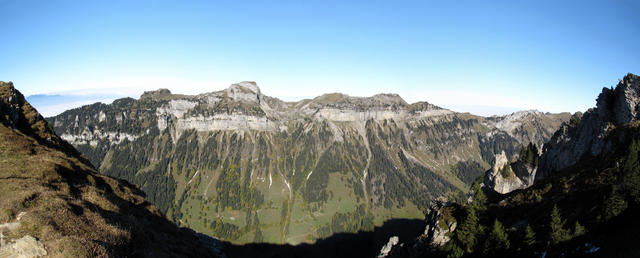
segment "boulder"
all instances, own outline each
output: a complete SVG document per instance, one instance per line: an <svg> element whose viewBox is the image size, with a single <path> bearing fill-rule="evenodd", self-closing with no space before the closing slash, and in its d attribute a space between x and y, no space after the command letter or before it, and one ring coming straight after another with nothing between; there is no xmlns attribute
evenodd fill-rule
<svg viewBox="0 0 640 258"><path fill-rule="evenodd" d="M0 247L0 257L24 258L39 257L47 255L47 252L42 243L35 238L28 235L16 240L12 243Z"/></svg>

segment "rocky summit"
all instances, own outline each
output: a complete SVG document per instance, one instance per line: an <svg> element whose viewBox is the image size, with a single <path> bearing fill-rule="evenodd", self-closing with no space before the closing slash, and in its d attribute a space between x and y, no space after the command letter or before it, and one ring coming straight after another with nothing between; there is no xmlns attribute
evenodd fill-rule
<svg viewBox="0 0 640 258"><path fill-rule="evenodd" d="M119 99L108 105L99 103L70 110L48 119L54 131L84 154L102 174L127 180L137 185L147 194L147 198L176 223L202 233L236 243L262 242L275 243L294 243L311 242L339 233L371 230L385 221L396 218L423 218L431 200L443 195L457 198L494 163L495 155L504 151L508 158L516 157L522 148L530 142L541 146L563 122L568 121L570 114L551 114L534 111L519 112L508 116L487 118L451 111L426 102L409 104L396 94L380 94L369 97L353 97L337 92L295 102L286 102L263 94L255 82L241 82L219 91L190 96L174 94L165 89L145 93L138 99L129 98Z"/></svg>
<svg viewBox="0 0 640 258"><path fill-rule="evenodd" d="M585 155L589 155L593 157L606 154L615 151L612 145L605 141L606 135L616 128L640 120L640 78L633 74L627 74L617 85L615 89L609 88L604 88L598 97L596 107L588 110L583 114L575 114L569 122L562 125L545 146L540 161L540 171L537 175L537 179L542 179L550 174L575 164Z"/></svg>

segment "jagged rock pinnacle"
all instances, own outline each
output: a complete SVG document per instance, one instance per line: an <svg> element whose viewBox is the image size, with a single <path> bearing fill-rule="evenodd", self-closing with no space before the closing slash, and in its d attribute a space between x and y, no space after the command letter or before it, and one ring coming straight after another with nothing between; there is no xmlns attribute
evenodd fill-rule
<svg viewBox="0 0 640 258"><path fill-rule="evenodd" d="M545 145L540 161L541 165L536 180L542 179L550 174L575 164L584 155L588 153L594 157L612 151L605 141L606 136L611 129L618 125L622 125L640 120L640 78L636 75L628 73L614 88L603 88L602 93L598 96L596 108L588 110L580 117L574 116L569 123L564 124Z"/></svg>

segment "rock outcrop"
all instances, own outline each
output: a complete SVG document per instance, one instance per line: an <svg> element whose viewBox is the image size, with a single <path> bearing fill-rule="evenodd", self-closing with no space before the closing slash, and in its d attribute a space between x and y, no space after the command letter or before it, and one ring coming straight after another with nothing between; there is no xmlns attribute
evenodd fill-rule
<svg viewBox="0 0 640 258"><path fill-rule="evenodd" d="M23 258L39 257L47 255L47 252L42 243L35 238L28 235L16 240L11 243L6 245L0 246L0 257Z"/></svg>
<svg viewBox="0 0 640 258"><path fill-rule="evenodd" d="M450 234L456 229L457 223L450 213L450 207L447 207L447 202L435 202L427 212L425 216L425 220L427 224L424 231L422 244L425 244L432 247L438 247L447 243L450 239Z"/></svg>
<svg viewBox="0 0 640 258"><path fill-rule="evenodd" d="M543 148L543 153L540 158L540 167L535 180L540 180L557 171L575 164L585 155L594 157L614 150L604 141L607 133L618 126L628 123L635 122L640 119L640 78L633 74L627 74L618 84L615 89L603 88L602 93L598 96L596 107L588 110L583 115L577 114L572 117L569 122L564 123Z"/></svg>
<svg viewBox="0 0 640 258"><path fill-rule="evenodd" d="M514 162L510 162L503 150L501 154L496 155L495 163L491 170L490 170L485 173L484 186L500 194L505 194L514 191L514 190L527 188L533 184L537 170L538 148L531 142L527 147L522 149L519 158Z"/></svg>
<svg viewBox="0 0 640 258"><path fill-rule="evenodd" d="M507 193L516 189L522 186L522 181L516 177L512 170L506 155L503 150L500 154L496 155L495 162L494 166L486 174L484 182L485 186L497 192L502 194Z"/></svg>
<svg viewBox="0 0 640 258"><path fill-rule="evenodd" d="M440 197L431 204L425 216L426 225L423 233L416 238L405 242L397 243L394 241L391 248L387 249L389 243L392 243L393 238L385 246L378 257L422 257L428 252L446 244L451 240L451 236L457 227L457 222L453 215L455 207L444 198Z"/></svg>
<svg viewBox="0 0 640 258"><path fill-rule="evenodd" d="M392 236L387 243L381 249L380 253L377 257L381 258L382 257L386 257L391 251L393 247L399 243L399 238L396 236Z"/></svg>

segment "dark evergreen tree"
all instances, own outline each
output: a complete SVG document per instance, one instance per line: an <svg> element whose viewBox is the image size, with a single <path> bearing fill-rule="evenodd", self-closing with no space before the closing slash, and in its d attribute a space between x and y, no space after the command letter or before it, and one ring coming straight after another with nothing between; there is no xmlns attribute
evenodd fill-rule
<svg viewBox="0 0 640 258"><path fill-rule="evenodd" d="M569 232L565 228L565 222L562 218L556 205L554 205L550 215L550 236L553 243L561 242L569 239Z"/></svg>
<svg viewBox="0 0 640 258"><path fill-rule="evenodd" d="M528 247L530 247L534 245L536 241L536 238L535 233L531 227L530 225L527 225L524 232L523 243Z"/></svg>

